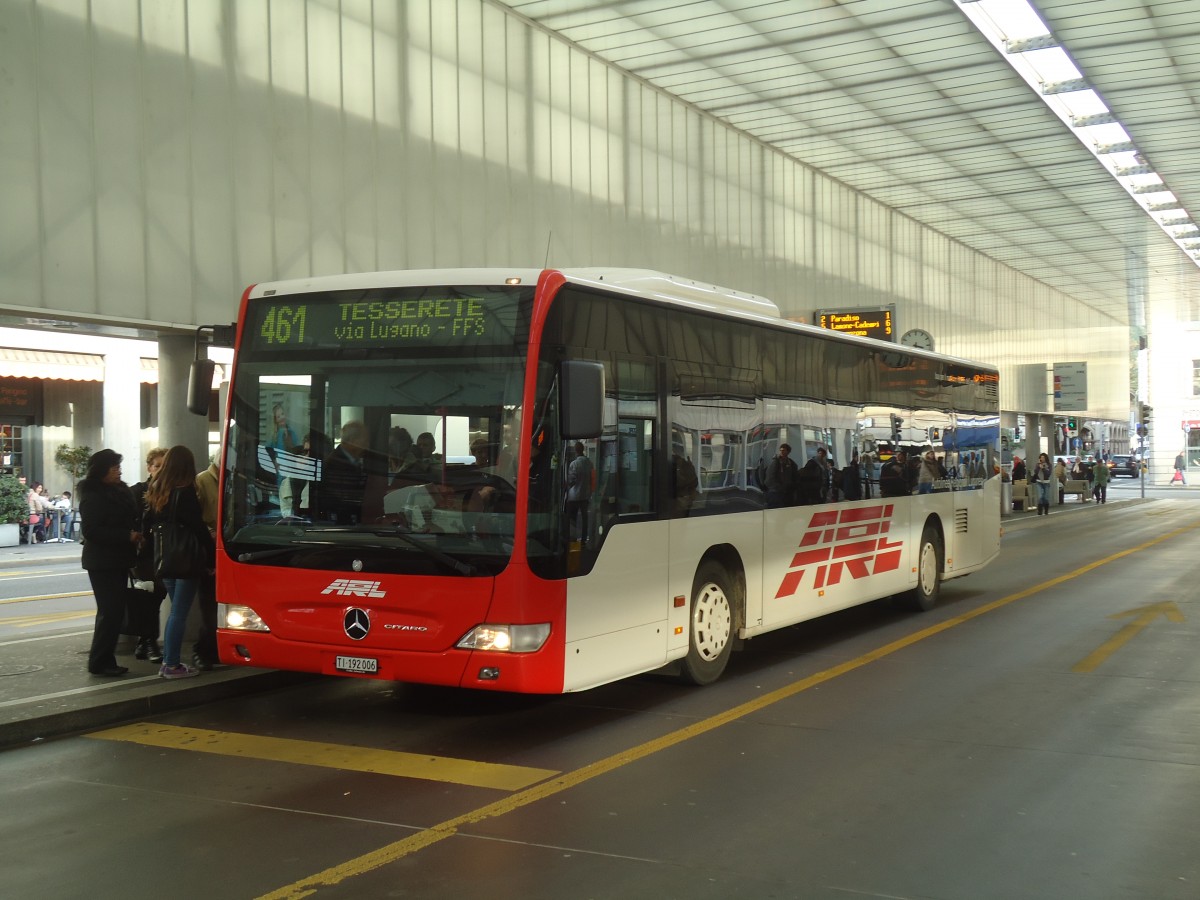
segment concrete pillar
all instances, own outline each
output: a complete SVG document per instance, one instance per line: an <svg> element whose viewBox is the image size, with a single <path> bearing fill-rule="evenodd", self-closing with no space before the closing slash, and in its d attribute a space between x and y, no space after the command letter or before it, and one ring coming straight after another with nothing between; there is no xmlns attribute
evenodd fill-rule
<svg viewBox="0 0 1200 900"><path fill-rule="evenodd" d="M1024 443L1027 466L1031 467L1036 461L1041 450L1042 436L1042 417L1037 414L1027 413L1025 417L1026 425L1026 434Z"/></svg>
<svg viewBox="0 0 1200 900"><path fill-rule="evenodd" d="M161 335L158 342L159 357L158 428L160 446L169 447L181 444L189 447L195 456L198 471L207 467L208 449L208 423L206 417L191 413L187 408L187 388L190 368L195 355L194 335L173 335Z"/></svg>
<svg viewBox="0 0 1200 900"><path fill-rule="evenodd" d="M103 402L101 446L92 447L94 451L107 447L123 455L123 479L130 484L140 478L141 454L139 439L141 424L141 363L139 354L125 351L106 352L102 398Z"/></svg>

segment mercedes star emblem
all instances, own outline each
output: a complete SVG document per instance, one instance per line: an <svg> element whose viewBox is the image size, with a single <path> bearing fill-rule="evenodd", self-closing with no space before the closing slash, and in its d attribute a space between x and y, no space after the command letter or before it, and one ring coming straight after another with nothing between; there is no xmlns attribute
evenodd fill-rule
<svg viewBox="0 0 1200 900"><path fill-rule="evenodd" d="M371 626L369 615L365 610L358 608L350 608L345 613L343 622L346 635L354 640L361 640L367 636Z"/></svg>

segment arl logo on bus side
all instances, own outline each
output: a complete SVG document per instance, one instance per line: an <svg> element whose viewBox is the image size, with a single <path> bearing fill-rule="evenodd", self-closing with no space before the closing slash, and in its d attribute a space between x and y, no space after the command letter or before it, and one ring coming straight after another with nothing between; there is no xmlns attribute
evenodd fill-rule
<svg viewBox="0 0 1200 900"><path fill-rule="evenodd" d="M812 588L816 590L840 583L844 571L854 579L866 578L872 575L895 570L899 567L903 541L890 542L887 537L895 505L889 503L815 512L798 546L802 549L793 558L776 594L775 599L791 596L799 589L810 567L815 567Z"/></svg>
<svg viewBox="0 0 1200 900"><path fill-rule="evenodd" d="M359 597L382 598L386 596L385 592L378 590L381 582L355 579L337 578L320 592L324 595L333 594L341 596L354 596Z"/></svg>

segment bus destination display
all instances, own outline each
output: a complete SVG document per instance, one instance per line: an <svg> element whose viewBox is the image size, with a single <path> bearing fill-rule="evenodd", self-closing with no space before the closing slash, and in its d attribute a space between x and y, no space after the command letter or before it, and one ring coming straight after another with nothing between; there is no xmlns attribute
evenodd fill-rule
<svg viewBox="0 0 1200 900"><path fill-rule="evenodd" d="M436 296L427 290L395 292L364 298L360 291L354 295L297 295L251 300L245 342L256 351L263 351L326 347L468 347L510 344L513 338L519 297L512 291L470 294L442 291Z"/></svg>
<svg viewBox="0 0 1200 900"><path fill-rule="evenodd" d="M843 333L889 341L895 341L893 322L894 307L889 306L869 309L819 310L814 314L814 324L825 329Z"/></svg>

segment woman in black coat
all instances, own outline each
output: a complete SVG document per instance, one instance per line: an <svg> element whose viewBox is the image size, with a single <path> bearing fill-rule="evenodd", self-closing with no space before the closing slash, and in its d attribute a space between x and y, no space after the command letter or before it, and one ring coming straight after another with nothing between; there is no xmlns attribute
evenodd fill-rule
<svg viewBox="0 0 1200 900"><path fill-rule="evenodd" d="M117 676L125 674L129 669L116 663L115 650L125 613L129 570L134 563L141 536L138 510L132 492L121 479L121 454L109 449L102 449L90 457L86 474L79 486L79 509L83 542L82 567L87 571L97 606L97 615L88 660L88 671L94 675Z"/></svg>

